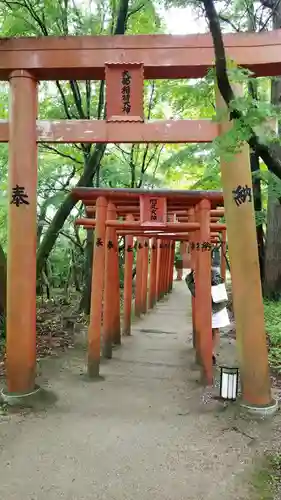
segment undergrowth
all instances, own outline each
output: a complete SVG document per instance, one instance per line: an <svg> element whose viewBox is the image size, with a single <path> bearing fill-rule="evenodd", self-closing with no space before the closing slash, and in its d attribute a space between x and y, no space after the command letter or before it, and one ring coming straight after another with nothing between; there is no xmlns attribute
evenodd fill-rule
<svg viewBox="0 0 281 500"><path fill-rule="evenodd" d="M281 453L268 453L263 459L262 464L255 470L252 483L254 493L250 500L280 500L280 491L281 469Z"/></svg>
<svg viewBox="0 0 281 500"><path fill-rule="evenodd" d="M277 301L265 301L264 306L265 321L266 325L266 330L268 338L269 352L269 362L272 370L281 375L281 302Z"/></svg>

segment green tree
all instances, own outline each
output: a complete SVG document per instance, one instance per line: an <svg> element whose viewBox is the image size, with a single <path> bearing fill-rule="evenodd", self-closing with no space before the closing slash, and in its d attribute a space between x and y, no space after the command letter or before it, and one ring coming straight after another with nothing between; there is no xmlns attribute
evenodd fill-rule
<svg viewBox="0 0 281 500"><path fill-rule="evenodd" d="M87 10L81 5L77 6L74 0L43 0L25 0L13 1L3 0L0 3L0 18L2 22L2 35L9 36L60 36L88 34L104 34L119 35L127 32L155 31L161 25L151 1L141 3L127 0L107 1L100 3L93 2ZM39 277L45 268L47 260L66 221L75 205L69 193L69 189L74 186L91 186L100 176L101 163L106 149L106 144L84 144L73 146L68 145L55 147L42 144L40 150L39 165L42 175L39 174L39 215L37 266ZM42 83L40 91L40 118L95 119L104 118L104 82L78 82L72 80L68 82ZM53 172L46 183L48 169ZM57 160L59 167L53 168Z"/></svg>

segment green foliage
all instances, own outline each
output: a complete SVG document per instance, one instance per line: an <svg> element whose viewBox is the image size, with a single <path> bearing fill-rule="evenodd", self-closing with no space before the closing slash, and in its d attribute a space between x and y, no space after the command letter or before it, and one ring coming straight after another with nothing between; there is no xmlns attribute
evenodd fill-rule
<svg viewBox="0 0 281 500"><path fill-rule="evenodd" d="M255 470L252 479L253 491L253 495L249 498L252 500L274 500L279 498L280 489L281 469L281 454L277 452L267 452Z"/></svg>
<svg viewBox="0 0 281 500"><path fill-rule="evenodd" d="M235 121L232 130L211 144L172 144L160 145L148 144L134 145L130 144L108 145L98 165L92 164L92 178L88 183L95 186L144 188L165 187L180 189L221 189L219 158L231 162L233 155L248 137L252 129L257 130L264 142L278 144L279 139L265 126L267 118L280 117L279 110L270 104L270 90L271 80L267 78L257 80L257 99L253 99L247 90L251 74L243 68L236 67L228 60L231 81L242 81L246 90L245 97L236 97L231 105L242 112L243 120ZM114 33L120 2L111 0L82 2L55 0L5 0L0 3L1 36L35 36L104 35ZM46 237L57 233L53 223L71 188L76 185L88 164L92 161L97 145L44 145L39 146L38 165L38 246L40 250ZM151 120L174 119L216 119L215 114L214 69L205 78L198 80L146 81L144 88L144 108L146 118ZM41 82L39 89L39 120L66 119L102 119L104 115L104 82L91 81L81 82L66 81L62 82ZM74 265L78 268L79 280L84 281L85 231L74 227L74 218L83 213L80 205L73 209L62 226L57 231L58 237L49 257L49 276L52 286L64 286L69 278L69 267ZM160 4L152 1L130 0L126 34L165 33L166 26L159 12ZM7 145L0 145L0 243L6 251L7 233L7 178L8 152ZM257 224L266 222L267 193L277 198L281 197L281 183L261 164L260 178L263 198L263 211L256 214ZM247 23L242 0L236 0L223 8L221 14L225 16L224 26L229 26L228 20L244 29ZM8 119L8 84L0 83L0 119ZM202 15L202 2L185 0L167 1L170 6L192 7L198 15ZM255 6L255 19L260 20L261 16Z"/></svg>
<svg viewBox="0 0 281 500"><path fill-rule="evenodd" d="M266 331L268 336L269 344L269 361L271 366L276 372L281 373L281 325L280 321L281 313L281 301L265 301L264 306L265 321L266 327Z"/></svg>
<svg viewBox="0 0 281 500"><path fill-rule="evenodd" d="M62 285L67 280L70 257L74 249L81 270L83 263L79 259L84 252L85 244L84 230L76 231L73 225L74 218L81 213L81 207L75 208L62 227L57 230L52 222L65 200L65 196L81 177L86 165L90 163L95 151L95 145L58 145L52 146L43 144L39 146L38 165L38 244L39 250L48 237L58 232L59 236L49 258L49 266L51 270L51 286L57 286L59 278ZM97 35L114 33L119 6L119 1L88 2L88 9L84 4L71 1L29 0L14 2L8 0L0 3L0 19L3 36L34 36ZM163 147L159 145L113 145L108 148L99 165L93 165L93 184L112 187L151 187L162 184L156 175ZM103 119L104 107L104 82L80 82L70 81L68 82L41 82L39 89L39 119ZM132 0L129 4L127 32L137 34L163 31L161 27L161 20L156 12L154 4L150 1L142 3ZM7 233L6 229L7 209L7 147L0 145L2 155L0 164L1 178L0 217L0 243L6 248ZM145 98L145 111L148 118L160 119L164 117L161 104L162 96L161 85L146 81L144 94ZM8 85L0 84L0 119L7 119L8 107Z"/></svg>

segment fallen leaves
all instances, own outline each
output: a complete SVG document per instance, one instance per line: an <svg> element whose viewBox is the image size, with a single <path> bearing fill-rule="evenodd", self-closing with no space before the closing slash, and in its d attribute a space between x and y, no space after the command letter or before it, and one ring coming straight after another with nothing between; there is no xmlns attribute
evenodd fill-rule
<svg viewBox="0 0 281 500"><path fill-rule="evenodd" d="M63 305L50 300L40 304L40 305L37 309L37 360L50 356L57 356L61 353L69 349L74 347L74 329L80 326L83 327L86 321L84 315L76 313L74 307L69 304ZM0 344L0 377L5 374L5 344L4 341Z"/></svg>

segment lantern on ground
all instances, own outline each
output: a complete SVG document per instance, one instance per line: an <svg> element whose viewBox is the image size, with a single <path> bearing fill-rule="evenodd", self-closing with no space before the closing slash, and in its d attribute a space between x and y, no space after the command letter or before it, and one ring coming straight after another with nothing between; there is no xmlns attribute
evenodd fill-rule
<svg viewBox="0 0 281 500"><path fill-rule="evenodd" d="M220 367L220 397L225 400L235 401L237 397L238 390L238 386L239 372L238 368Z"/></svg>

